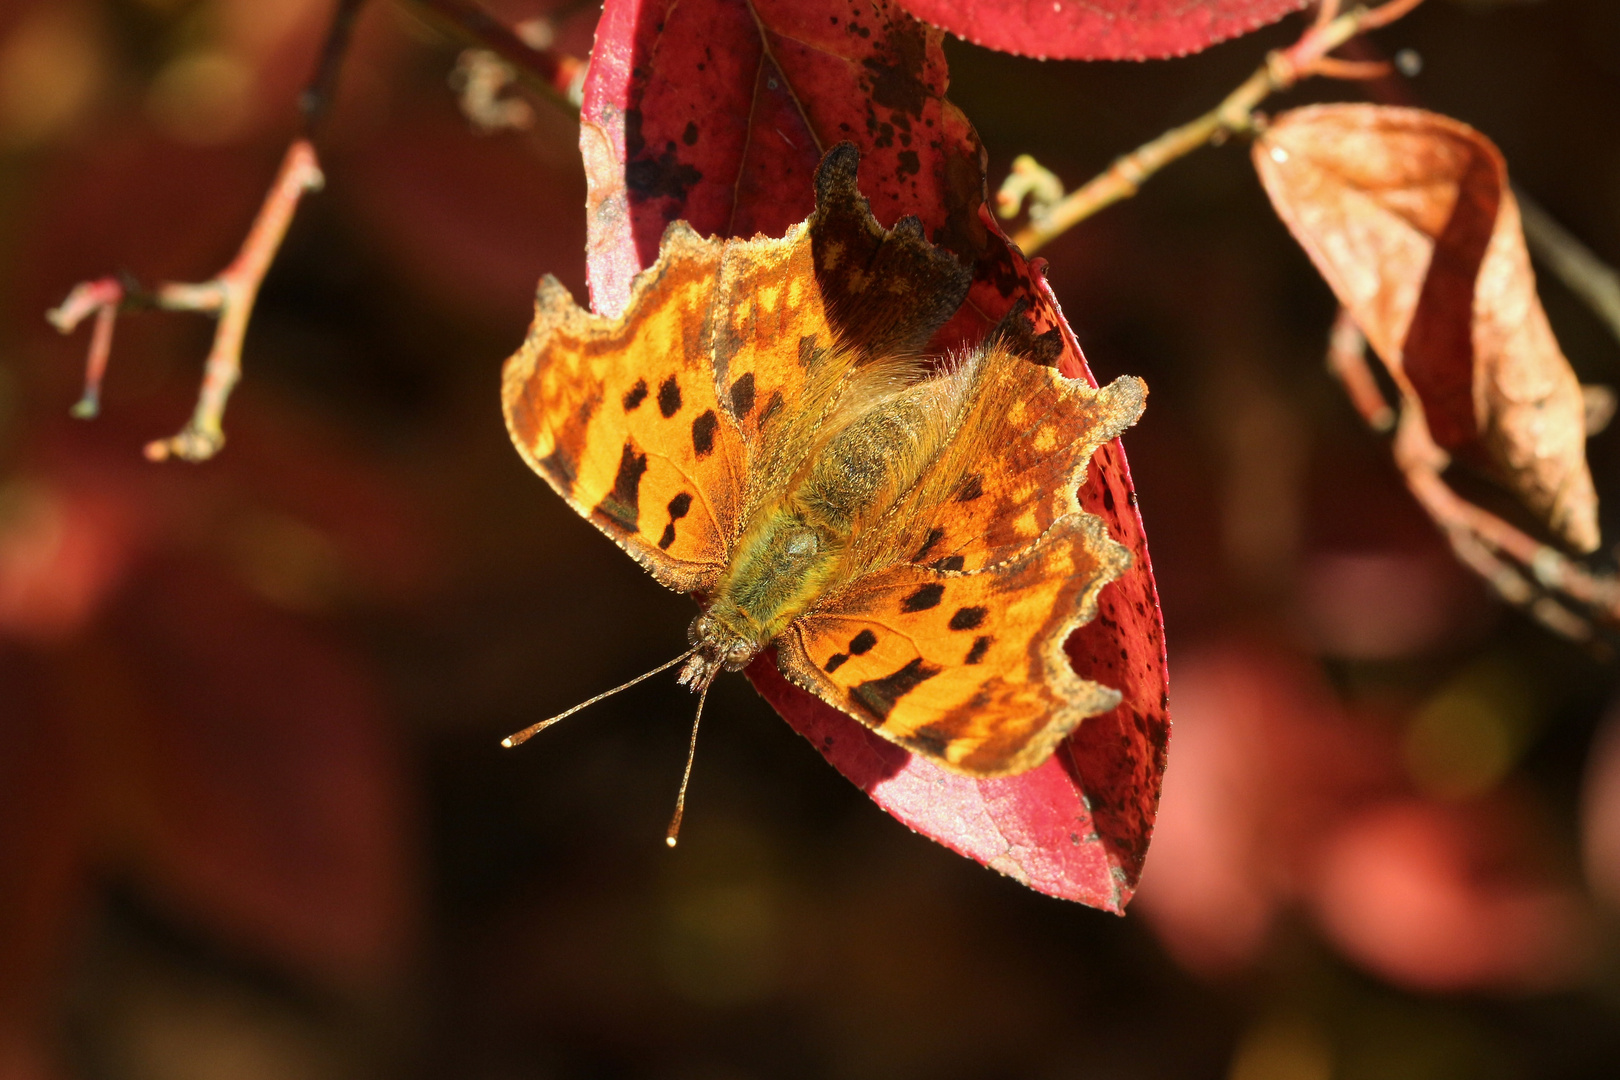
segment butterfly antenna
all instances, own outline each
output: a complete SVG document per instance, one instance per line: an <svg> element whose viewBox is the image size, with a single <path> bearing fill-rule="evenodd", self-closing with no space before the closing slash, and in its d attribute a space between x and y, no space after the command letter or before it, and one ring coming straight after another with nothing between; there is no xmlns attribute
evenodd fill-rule
<svg viewBox="0 0 1620 1080"><path fill-rule="evenodd" d="M677 845L679 832L684 812L684 803L694 761L698 729L709 687L707 682L703 687L693 725L685 769L678 794L674 814L666 835L666 844L672 848Z"/></svg>
<svg viewBox="0 0 1620 1080"><path fill-rule="evenodd" d="M561 713L533 725L503 739L501 745L506 748L516 747L552 725L606 698L625 690L686 660L696 651L695 646L662 665L640 675L614 688L598 694Z"/></svg>

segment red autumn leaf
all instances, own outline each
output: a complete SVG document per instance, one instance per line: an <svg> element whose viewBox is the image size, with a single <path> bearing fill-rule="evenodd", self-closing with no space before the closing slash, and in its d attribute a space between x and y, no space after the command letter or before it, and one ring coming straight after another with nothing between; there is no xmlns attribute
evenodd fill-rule
<svg viewBox="0 0 1620 1080"><path fill-rule="evenodd" d="M1585 406L1579 385L1551 330L1540 302L1503 158L1489 139L1458 121L1421 110L1365 105L1329 105L1291 111L1278 117L1254 147L1254 163L1275 207L1408 397L1420 401L1430 431L1441 447L1473 458L1509 488L1561 538L1584 553L1599 543L1595 495L1584 454Z"/></svg>
<svg viewBox="0 0 1620 1080"><path fill-rule="evenodd" d="M929 237L976 267L968 300L934 342L942 348L977 341L1016 303L1023 300L1038 332L1058 328L1064 345L1058 366L1070 376L1091 374L1041 272L1007 244L985 205L982 147L966 118L943 97L947 79L940 33L887 3L777 0L610 0L602 15L585 90L581 137L588 181L588 272L594 309L606 315L622 311L633 275L654 261L667 223L684 218L700 233L723 236L780 235L813 210L812 177L825 149L847 139L862 150L860 187L885 228L907 213L919 217ZM1169 731L1161 618L1136 501L1122 449L1112 442L1095 455L1081 499L1135 555L1134 567L1102 592L1099 617L1070 638L1069 651L1080 674L1123 691L1121 707L1086 721L1046 764L1019 778L971 781L913 757L781 679L767 658L748 669L760 693L848 777L908 826L1049 894L1120 912L1135 888L1152 830Z"/></svg>
<svg viewBox="0 0 1620 1080"><path fill-rule="evenodd" d="M1015 4L982 0L904 0L903 6L918 17L980 46L1039 59L1156 59L1186 55L1257 29L1307 5L1309 0L1024 0Z"/></svg>

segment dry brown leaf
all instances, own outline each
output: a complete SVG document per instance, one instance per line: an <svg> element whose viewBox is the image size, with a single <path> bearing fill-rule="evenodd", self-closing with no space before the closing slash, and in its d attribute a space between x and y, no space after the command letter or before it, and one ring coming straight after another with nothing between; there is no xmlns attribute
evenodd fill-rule
<svg viewBox="0 0 1620 1080"><path fill-rule="evenodd" d="M1555 534L1583 553L1599 546L1596 499L1584 454L1585 426L1581 387L1558 345L1537 295L1519 216L1501 154L1487 138L1458 121L1420 110L1367 105L1326 105L1282 113L1254 145L1254 162L1275 207L1407 395L1420 403L1437 443L1484 466L1545 521Z"/></svg>

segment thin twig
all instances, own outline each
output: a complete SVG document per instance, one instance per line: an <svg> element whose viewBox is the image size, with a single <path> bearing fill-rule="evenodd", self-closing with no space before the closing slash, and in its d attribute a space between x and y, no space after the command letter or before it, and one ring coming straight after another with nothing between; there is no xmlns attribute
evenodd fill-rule
<svg viewBox="0 0 1620 1080"><path fill-rule="evenodd" d="M101 387L109 359L116 317L125 299L125 288L121 279L110 277L77 284L58 307L47 312L46 317L62 334L71 333L83 319L93 314L96 318L86 362L84 388L80 399L71 410L73 416L83 419L92 419L99 414Z"/></svg>
<svg viewBox="0 0 1620 1080"><path fill-rule="evenodd" d="M260 285L283 239L302 195L323 185L323 177L311 142L300 137L289 147L277 177L235 259L217 277L201 283L164 283L150 297L133 297L120 279L106 278L76 285L61 305L46 314L60 332L69 333L85 318L94 313L97 321L89 351L84 392L72 414L85 419L98 413L101 381L105 371L117 312L139 301L167 310L201 312L214 315L218 321L194 413L183 429L173 437L148 443L144 454L154 462L172 457L196 462L212 457L223 445L222 417L230 394L240 377L242 344Z"/></svg>
<svg viewBox="0 0 1620 1080"><path fill-rule="evenodd" d="M299 103L304 125L303 133L312 138L335 98L337 82L359 12L367 0L338 0L312 78L300 96Z"/></svg>
<svg viewBox="0 0 1620 1080"><path fill-rule="evenodd" d="M203 381L194 415L176 436L147 444L146 457L157 462L172 456L198 462L213 456L224 444L222 417L230 394L240 378L242 344L261 283L283 239L302 196L323 186L324 180L312 143L301 137L288 148L279 173L235 259L216 278L201 284L166 283L157 290L156 301L160 308L213 313L218 319L213 345L205 365Z"/></svg>
<svg viewBox="0 0 1620 1080"><path fill-rule="evenodd" d="M1378 385L1366 357L1366 340L1347 309L1341 308L1331 331L1327 362L1328 369L1339 379L1352 403L1371 429L1386 434L1394 428L1396 417Z"/></svg>
<svg viewBox="0 0 1620 1080"><path fill-rule="evenodd" d="M577 116L579 109L579 95L586 68L584 60L551 48L537 48L524 40L515 31L476 6L461 0L405 0L433 28L466 44L492 52L511 65L521 80L543 97Z"/></svg>
<svg viewBox="0 0 1620 1080"><path fill-rule="evenodd" d="M1369 81L1384 78L1394 71L1393 65L1386 62L1349 60L1330 57L1324 57L1315 62L1313 74L1345 81Z"/></svg>
<svg viewBox="0 0 1620 1080"><path fill-rule="evenodd" d="M1524 235L1533 254L1602 320L1616 337L1620 339L1620 275L1561 225L1536 201L1516 186L1514 190L1520 208Z"/></svg>
<svg viewBox="0 0 1620 1080"><path fill-rule="evenodd" d="M311 78L300 99L304 132L287 149L279 171L236 257L217 277L202 283L166 283L150 294L141 293L133 283L110 277L76 285L61 305L46 314L60 332L69 333L85 318L95 313L96 321L88 354L84 392L72 414L85 419L96 416L118 311L150 306L176 311L198 311L216 316L217 324L193 416L176 436L147 444L145 454L153 461L176 457L195 462L212 457L223 445L223 413L231 391L240 379L243 341L260 286L280 246L303 195L322 187L324 179L311 138L330 107L358 13L366 0L338 0Z"/></svg>
<svg viewBox="0 0 1620 1080"><path fill-rule="evenodd" d="M1213 109L1189 123L1167 132L1114 162L1109 169L1063 199L1039 219L1031 221L1012 238L1027 256L1082 220L1108 206L1136 194L1143 182L1168 164L1219 138L1253 129L1255 109L1271 94L1291 88L1300 80L1315 75L1350 70L1358 80L1380 74L1354 62L1329 60L1328 54L1366 29L1386 25L1410 11L1423 0L1394 0L1375 10L1359 7L1338 15L1336 2L1320 7L1321 16L1333 16L1310 26L1293 46L1268 54L1265 64Z"/></svg>

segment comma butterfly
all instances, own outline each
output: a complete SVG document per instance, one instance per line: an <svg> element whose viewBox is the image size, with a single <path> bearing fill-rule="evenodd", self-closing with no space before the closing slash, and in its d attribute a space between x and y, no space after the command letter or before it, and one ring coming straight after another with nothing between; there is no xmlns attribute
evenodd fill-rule
<svg viewBox="0 0 1620 1080"><path fill-rule="evenodd" d="M683 663L679 682L703 695L720 670L739 670L770 646L785 677L896 743L970 777L1006 776L1039 766L1082 720L1115 707L1120 694L1075 674L1062 648L1071 631L1095 617L1098 591L1130 565L1130 555L1075 498L1093 452L1139 419L1147 386L1126 376L1098 390L1051 367L1056 331L1037 336L1017 309L977 350L928 362L924 347L966 297L972 271L926 240L915 217L882 230L855 184L859 152L845 143L829 151L817 171L815 213L780 239L705 240L680 220L667 228L657 262L636 278L628 307L618 320L590 315L551 276L541 281L529 337L503 369L503 405L509 433L522 456L564 499L670 589L696 593L704 608L690 626L688 651L655 671ZM560 716L509 738L514 746Z"/></svg>

